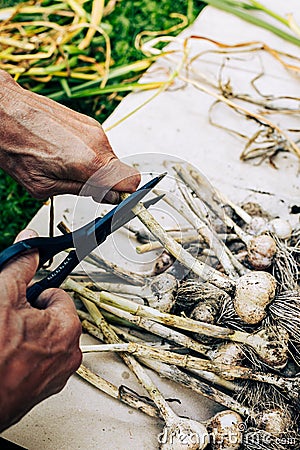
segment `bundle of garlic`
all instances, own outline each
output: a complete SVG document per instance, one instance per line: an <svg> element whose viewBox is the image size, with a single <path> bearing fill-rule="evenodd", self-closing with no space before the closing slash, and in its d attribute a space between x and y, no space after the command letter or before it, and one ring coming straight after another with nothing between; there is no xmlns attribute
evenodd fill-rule
<svg viewBox="0 0 300 450"><path fill-rule="evenodd" d="M88 312L79 311L84 331L109 344L82 348L84 353L109 351L118 353L135 374L156 406L144 404L142 399L132 399L130 395L120 399L150 415L163 418L166 424L160 436L161 449L209 448L217 450L300 449L297 419L299 411L300 379L297 374L300 366L300 291L298 286L299 264L299 230L293 230L288 222L262 214L258 217L251 216L250 211L236 205L210 186L202 175L192 167L175 165L181 201L169 193L163 198L184 217L192 228L176 234L174 230L167 232L141 203L133 211L146 228L141 231L132 230L139 242L138 252L150 251L162 247L164 256L169 255L170 264L160 266L161 274L150 277L134 274L100 261L100 267L114 272L119 278L113 283L101 282L93 283L85 279L69 278L63 286L87 307ZM226 409L204 423L178 417L165 401L162 395L137 363L136 359L165 378L169 378L222 405ZM81 369L79 374L95 385L102 385L96 375ZM131 327L139 329L145 339L134 340L129 331ZM119 325L111 325L115 334L108 333L104 318ZM164 345L148 345L155 338L162 338ZM116 389L99 387L116 398ZM90 263L99 264L96 257L91 256ZM174 345L183 351L178 353L172 349ZM176 260L176 271L171 265Z"/></svg>

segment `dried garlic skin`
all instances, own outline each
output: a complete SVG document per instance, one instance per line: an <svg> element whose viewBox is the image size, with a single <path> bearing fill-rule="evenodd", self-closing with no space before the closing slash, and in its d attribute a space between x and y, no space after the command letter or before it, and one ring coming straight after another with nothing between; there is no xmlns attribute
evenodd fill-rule
<svg viewBox="0 0 300 450"><path fill-rule="evenodd" d="M266 234L262 234L251 239L247 247L248 253L248 260L252 267L257 270L264 270L271 266L272 263L277 250L276 244L273 238Z"/></svg>
<svg viewBox="0 0 300 450"><path fill-rule="evenodd" d="M255 348L257 354L262 361L269 366L277 369L281 369L285 367L287 363L288 359L288 353L289 335L287 331L282 327L276 325L276 328L270 327L261 329L250 335L247 340L251 346Z"/></svg>
<svg viewBox="0 0 300 450"><path fill-rule="evenodd" d="M224 344L220 344L217 349L213 350L208 353L209 357L217 364L223 364L231 366L240 366L245 356L243 351L241 347L237 344L233 342L229 342Z"/></svg>
<svg viewBox="0 0 300 450"><path fill-rule="evenodd" d="M258 236L267 231L268 231L268 222L266 218L259 216L256 216L252 217L251 222L245 227L245 231L254 236Z"/></svg>
<svg viewBox="0 0 300 450"><path fill-rule="evenodd" d="M191 319L206 323L215 324L217 313L213 305L209 303L199 303L192 311L190 315Z"/></svg>
<svg viewBox="0 0 300 450"><path fill-rule="evenodd" d="M211 446L213 450L235 450L239 449L242 442L244 425L243 426L243 421L240 415L234 411L226 410L216 414L209 422L208 429L210 434Z"/></svg>
<svg viewBox="0 0 300 450"><path fill-rule="evenodd" d="M156 276L150 284L151 290L154 296L152 299L149 299L149 305L152 307L157 309L162 312L170 312L175 302L175 297L174 295L177 288L178 283L174 276L168 273L164 273Z"/></svg>
<svg viewBox="0 0 300 450"><path fill-rule="evenodd" d="M276 408L261 412L256 418L256 423L258 428L262 429L276 437L279 437L291 429L292 421L289 413L280 408Z"/></svg>
<svg viewBox="0 0 300 450"><path fill-rule="evenodd" d="M226 298L231 298L224 291L206 282L200 282L197 280L184 280L178 288L176 294L176 306L180 314L183 311L191 317L195 318L195 320L206 321L199 318L197 316L207 315L210 319L210 323L214 323L214 319L219 313L219 311L223 304ZM209 307L209 312L205 311L206 306Z"/></svg>
<svg viewBox="0 0 300 450"><path fill-rule="evenodd" d="M256 324L262 321L266 315L266 307L271 303L275 296L276 290L276 281L274 277L267 272L259 271L257 272L251 272L244 275L237 280L236 292L233 301L235 310L238 315L245 323L252 324Z"/></svg>

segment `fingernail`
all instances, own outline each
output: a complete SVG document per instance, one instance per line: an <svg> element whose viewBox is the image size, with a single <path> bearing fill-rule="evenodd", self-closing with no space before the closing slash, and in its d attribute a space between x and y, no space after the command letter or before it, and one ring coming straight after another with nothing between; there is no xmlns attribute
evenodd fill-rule
<svg viewBox="0 0 300 450"><path fill-rule="evenodd" d="M102 203L116 204L120 203L120 195L118 192L112 191L108 191L105 195L102 200Z"/></svg>
<svg viewBox="0 0 300 450"><path fill-rule="evenodd" d="M16 242L27 239L37 237L38 235L38 233L34 230L28 228L23 230L16 236L15 242Z"/></svg>

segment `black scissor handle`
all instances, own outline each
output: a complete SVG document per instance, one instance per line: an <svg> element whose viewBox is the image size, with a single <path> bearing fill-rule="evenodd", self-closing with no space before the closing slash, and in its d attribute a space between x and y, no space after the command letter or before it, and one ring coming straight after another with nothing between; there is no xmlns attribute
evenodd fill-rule
<svg viewBox="0 0 300 450"><path fill-rule="evenodd" d="M99 245L104 242L108 235L115 231L136 216L131 209L148 194L166 174L166 172L154 178L125 199L103 217L99 217L73 232L65 235L53 237L38 237L24 240L16 243L9 247L0 254L0 271L9 260L29 250L36 249L39 251L39 267L57 254L67 249L74 248L65 259L58 267L42 280L36 283L27 289L27 299L33 305L40 294L46 289L53 287L59 287L60 285L77 265L81 261ZM163 197L163 195L143 203L146 208L156 203Z"/></svg>
<svg viewBox="0 0 300 450"><path fill-rule="evenodd" d="M2 269L7 262L13 258L24 252L24 251L32 249L32 246L27 244L27 240L25 240L16 243L4 250L0 255L0 270L3 270ZM30 240L32 239L28 239L28 241Z"/></svg>
<svg viewBox="0 0 300 450"><path fill-rule="evenodd" d="M115 231L130 220L135 216L131 210L156 185L166 174L166 172L154 178L136 191L109 212L103 217L99 217L73 232L65 235L50 238L48 237L38 237L24 240L14 244L3 251L0 255L0 271L8 261L24 252L36 248L39 252L39 268L43 265L50 259L59 253L70 248L76 248L79 255L79 262L106 239L108 235ZM163 197L161 196L144 203L145 207L149 207L152 204L154 204Z"/></svg>
<svg viewBox="0 0 300 450"><path fill-rule="evenodd" d="M68 234L51 238L47 237L41 237L29 238L18 242L12 245L3 251L0 255L0 271L2 270L6 263L10 261L13 258L29 250L36 249L39 251L39 268L44 264L51 258L62 251L67 249L73 247L73 238L72 233L68 233Z"/></svg>
<svg viewBox="0 0 300 450"><path fill-rule="evenodd" d="M78 265L79 261L78 255L75 250L72 250L62 262L59 266L46 276L46 277L27 288L26 294L27 300L34 307L36 300L41 293L45 290L51 288L56 288L60 286L74 268Z"/></svg>

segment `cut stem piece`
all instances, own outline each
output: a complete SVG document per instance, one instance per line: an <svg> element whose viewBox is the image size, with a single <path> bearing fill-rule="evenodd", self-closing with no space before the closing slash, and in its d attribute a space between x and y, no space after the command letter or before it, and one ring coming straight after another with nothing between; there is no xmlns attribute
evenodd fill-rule
<svg viewBox="0 0 300 450"><path fill-rule="evenodd" d="M136 247L136 252L140 254L146 253L155 250L163 248L162 244L158 241L153 241L140 245ZM183 235L182 237L173 237L175 241L180 243L181 244L187 244L192 242L199 241L199 235L198 235L194 233L190 233L190 234Z"/></svg>

